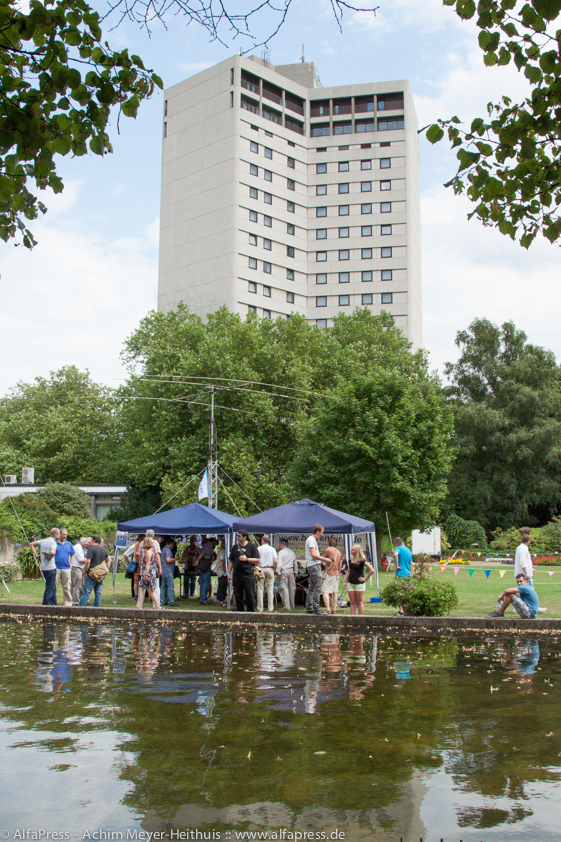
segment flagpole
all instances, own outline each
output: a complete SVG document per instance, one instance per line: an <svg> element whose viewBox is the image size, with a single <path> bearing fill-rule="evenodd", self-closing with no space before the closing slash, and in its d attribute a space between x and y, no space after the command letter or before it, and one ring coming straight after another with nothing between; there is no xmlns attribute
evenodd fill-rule
<svg viewBox="0 0 561 842"><path fill-rule="evenodd" d="M217 470L216 445L214 431L215 424L214 411L214 397L215 387L212 385L210 390L211 396L211 411L210 426L209 449L208 476L208 500L209 508L217 510L217 497L218 483Z"/></svg>

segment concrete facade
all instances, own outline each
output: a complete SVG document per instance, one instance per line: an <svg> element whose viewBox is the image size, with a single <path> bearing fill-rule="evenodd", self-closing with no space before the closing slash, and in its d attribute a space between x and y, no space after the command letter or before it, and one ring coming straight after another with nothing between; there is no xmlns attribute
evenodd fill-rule
<svg viewBox="0 0 561 842"><path fill-rule="evenodd" d="M158 308L171 311L181 302L202 317L224 305L244 317L250 310L265 318L301 313L310 322L326 327L338 312L351 312L357 307L367 307L377 314L386 309L416 349L422 344L419 170L417 119L407 80L324 88L312 62L275 67L256 57L235 56L165 90Z"/></svg>

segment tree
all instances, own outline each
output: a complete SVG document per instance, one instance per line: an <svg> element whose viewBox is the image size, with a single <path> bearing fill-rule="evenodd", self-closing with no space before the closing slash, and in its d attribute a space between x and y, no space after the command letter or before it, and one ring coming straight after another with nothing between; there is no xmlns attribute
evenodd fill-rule
<svg viewBox="0 0 561 842"><path fill-rule="evenodd" d="M304 422L293 467L294 481L302 492L340 510L348 510L381 526L389 513L394 529L400 532L430 526L438 520L441 504L446 494L446 481L453 457L448 445L452 432L451 414L442 401L438 384L429 377L423 362L414 374L403 370L395 357L387 367L378 366L340 378L329 390L329 396L319 413L315 413Z"/></svg>
<svg viewBox="0 0 561 842"><path fill-rule="evenodd" d="M89 495L70 483L55 482L47 484L44 488L38 490L37 495L46 502L48 506L60 516L65 517L88 518L92 517Z"/></svg>
<svg viewBox="0 0 561 842"><path fill-rule="evenodd" d="M38 378L31 384L18 383L0 403L0 456L6 456L9 460L0 466L2 472L11 471L18 473L23 465L35 467L37 482L110 482L119 480L119 442L111 390L93 383L88 372L80 372L75 366L68 366L51 373L50 379ZM14 466L16 455L20 462Z"/></svg>
<svg viewBox="0 0 561 842"><path fill-rule="evenodd" d="M127 408L122 418L123 458L127 480L140 489L161 485L164 500L181 491L170 505L179 505L197 499L198 476L208 461L209 407L208 384L216 385L215 405L220 473L219 497L221 506L247 514L287 502L302 491L300 472L293 471L293 460L302 460L311 419L348 419L346 383L362 377L383 431L413 424L405 445L411 451L406 454L390 436L384 444L383 465L393 476L408 459L410 467L397 482L401 491L414 489L419 520L425 523L443 494L441 482L450 458L444 444L451 431L445 424L446 412L436 398L438 387L428 376L424 352L411 353L409 345L386 312L375 318L366 308L336 317L334 327L322 330L308 324L303 317L260 321L250 314L245 321L223 308L210 315L206 323L180 305L176 311L151 313L126 343L124 356L132 375L119 394ZM369 501L383 477L359 466L364 487L344 481L344 507L358 514L373 512ZM402 388L407 396L407 421L392 416ZM367 436L365 444L357 443L357 459L372 446L370 426L356 430L356 437ZM414 463L424 461L432 468L416 466L424 488L416 487ZM333 484L315 487L313 497L330 492ZM441 467L433 466L432 460L438 450ZM387 391L371 379L374 371ZM392 507L397 496L388 488ZM434 467L434 485L428 479ZM349 447L346 438L341 449Z"/></svg>
<svg viewBox="0 0 561 842"><path fill-rule="evenodd" d="M125 50L114 52L102 40L99 16L84 0L30 0L29 13L22 12L18 0L4 0L0 4L0 74L1 78L0 139L0 236L5 242L19 234L25 247L30 248L36 243L24 220L34 220L47 209L28 186L31 182L39 191L49 187L56 193L63 191L63 183L56 171L55 155L85 155L88 150L100 156L113 150L106 130L112 107L117 105L120 114L135 118L140 102L163 84L157 75L145 69L141 59Z"/></svg>
<svg viewBox="0 0 561 842"><path fill-rule="evenodd" d="M466 331L457 333L456 344L462 351L457 363L448 363L445 368L450 384L446 390L454 415L455 442L459 452L450 479L449 508L464 518L476 520L488 530L526 524L539 525L558 513L561 502L561 372L551 351L526 343L526 335L509 322L499 327L486 320L476 319Z"/></svg>
<svg viewBox="0 0 561 842"><path fill-rule="evenodd" d="M495 227L503 234L518 240L527 249L539 231L552 243L561 237L561 28L552 34L550 23L557 19L561 10L561 0L479 0L476 7L474 0L444 0L445 5L452 6L462 19L472 19L477 12L480 45L486 66L515 64L518 70L523 72L531 87L531 95L517 104L504 96L499 104L489 103L487 118L474 118L468 131L462 127L458 117L439 121L428 128L427 137L432 144L443 139L445 129L459 160L458 174L444 186L452 186L456 194L465 194L475 206L469 217L477 216L484 225Z"/></svg>

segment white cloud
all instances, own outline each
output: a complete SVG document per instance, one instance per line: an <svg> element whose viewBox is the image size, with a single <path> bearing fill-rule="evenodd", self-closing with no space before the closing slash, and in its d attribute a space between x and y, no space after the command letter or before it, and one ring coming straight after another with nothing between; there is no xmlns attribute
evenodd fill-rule
<svg viewBox="0 0 561 842"><path fill-rule="evenodd" d="M372 12L360 11L354 14L351 20L354 26L363 30L369 30L378 35L385 35L396 31L403 32L404 29L413 28L418 35L425 34L434 34L450 28L460 31L466 31L475 28L475 23L462 21L452 9L443 7L442 0L423 0L422 5L416 0L394 0L389 4L384 4L377 10L375 16Z"/></svg>
<svg viewBox="0 0 561 842"><path fill-rule="evenodd" d="M81 369L89 368L94 379L115 385L112 378L121 376L123 371L119 357L124 338L132 332L147 312L157 305L157 252L153 246L155 221L138 237L104 238L100 233L86 227L79 233L67 223L54 226L44 223L37 224L34 231L40 244L31 252L21 247L7 246L3 247L0 297L2 312L11 316L4 320L0 342L0 353L3 363L0 378L0 395L22 378L27 383L37 376L44 376L64 365L75 364Z"/></svg>

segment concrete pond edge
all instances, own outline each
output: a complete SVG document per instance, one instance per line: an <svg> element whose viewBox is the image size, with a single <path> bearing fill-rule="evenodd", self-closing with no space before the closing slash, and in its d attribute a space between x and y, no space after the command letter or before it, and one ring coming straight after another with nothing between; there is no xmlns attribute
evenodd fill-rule
<svg viewBox="0 0 561 842"><path fill-rule="evenodd" d="M381 615L352 616L348 615L325 615L321 616L275 612L271 613L241 613L223 610L163 610L111 607L71 607L16 603L0 603L0 619L19 622L38 620L70 621L79 623L101 621L166 625L201 628L206 626L212 628L244 627L251 631L263 630L310 631L317 633L373 633L396 634L404 636L470 636L484 634L498 634L544 636L561 635L561 618L524 620L519 618L510 619L455 617L401 617Z"/></svg>

